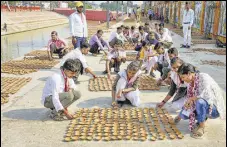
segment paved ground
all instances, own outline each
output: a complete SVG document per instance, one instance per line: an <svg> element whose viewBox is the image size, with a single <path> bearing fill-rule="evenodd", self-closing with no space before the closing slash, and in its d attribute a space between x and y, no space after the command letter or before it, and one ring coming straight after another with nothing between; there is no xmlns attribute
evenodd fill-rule
<svg viewBox="0 0 227 147"><path fill-rule="evenodd" d="M91 147L89 146L97 147L116 146L121 147L132 146L130 147L146 146L167 147L165 146L174 147L224 147L226 143L226 120L222 120L218 119L214 120L208 120L207 127L207 132L204 137L205 138L199 140L191 138L188 129L187 131L188 121L183 121L178 125L177 125L185 136L184 140L175 140L173 141L169 140L150 142L152 141L138 142L134 141L96 142L70 142L68 143L62 142L63 136L69 121L59 122L54 122L48 118L50 111L46 109L41 105L40 100L45 82L46 78L52 74L58 69L59 65L57 65L50 70L42 70L38 72L27 75L33 78L31 82L12 97L8 103L2 106L1 111L1 122L2 139L1 143L3 147L12 147L16 146L23 147L51 147L58 146L65 147L63 146L72 147ZM206 72L214 78L225 91L226 87L226 67L219 67L207 65L200 65L200 59L204 60L218 59L226 63L225 56L220 56L210 53L201 52L191 53L181 53L190 49L179 49L181 57L187 62L189 62L199 67L202 72ZM79 108L110 107L111 101L110 92L92 92L88 91L88 81L90 77L89 75L83 75L78 79L82 82L78 86L82 93L82 97L68 108L73 112ZM159 91L141 91L141 101L142 103L140 107L153 107L164 98L167 93L168 89L164 87ZM96 74L101 75L104 68L104 62L98 63L101 57L102 56L95 57L88 55L86 58L90 66L94 69ZM178 49L183 40L181 36L175 35L173 36L174 44ZM174 117L177 114L173 110L169 110ZM128 63L122 65L122 69L126 67ZM155 74L159 75L156 71ZM121 26L121 23L117 24Z"/></svg>

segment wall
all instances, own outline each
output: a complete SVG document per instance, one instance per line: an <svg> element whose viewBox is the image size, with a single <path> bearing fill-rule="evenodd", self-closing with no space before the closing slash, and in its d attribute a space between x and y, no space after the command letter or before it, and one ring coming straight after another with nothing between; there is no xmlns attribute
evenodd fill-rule
<svg viewBox="0 0 227 147"><path fill-rule="evenodd" d="M107 17L107 13L106 15L107 12L103 10L99 11L93 10L86 10L86 14L85 12L86 18L87 20L100 21L106 21ZM68 16L70 16L74 11L75 13L75 10L67 9L54 9L54 12L56 12L63 15ZM110 18L116 18L116 13L115 15L112 13L110 13Z"/></svg>

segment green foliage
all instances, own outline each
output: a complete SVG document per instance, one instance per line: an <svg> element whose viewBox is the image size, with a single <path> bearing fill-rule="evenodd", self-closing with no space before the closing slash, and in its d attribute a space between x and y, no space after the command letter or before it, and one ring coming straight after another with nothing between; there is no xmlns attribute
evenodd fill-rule
<svg viewBox="0 0 227 147"><path fill-rule="evenodd" d="M112 11L117 11L117 2L115 1L111 2L109 4L109 10ZM100 8L104 9L102 10L107 10L108 6L107 2L104 2L100 4ZM118 2L118 10L121 11L121 10L122 6L121 8L122 4L121 2Z"/></svg>
<svg viewBox="0 0 227 147"><path fill-rule="evenodd" d="M68 7L71 8L75 8L76 4L76 2L68 2Z"/></svg>
<svg viewBox="0 0 227 147"><path fill-rule="evenodd" d="M85 4L85 8L88 9L92 9L92 6L89 4Z"/></svg>

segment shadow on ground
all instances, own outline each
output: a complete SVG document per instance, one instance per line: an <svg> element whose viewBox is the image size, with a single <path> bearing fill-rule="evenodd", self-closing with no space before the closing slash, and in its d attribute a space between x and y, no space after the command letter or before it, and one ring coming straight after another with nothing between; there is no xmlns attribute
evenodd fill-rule
<svg viewBox="0 0 227 147"><path fill-rule="evenodd" d="M97 107L104 108L111 107L111 103L112 101L111 97L98 97L98 98L86 100L79 103L77 105L78 108L88 108Z"/></svg>
<svg viewBox="0 0 227 147"><path fill-rule="evenodd" d="M48 117L49 113L48 109L44 108L32 108L30 109L25 109L11 110L7 112L5 112L3 113L3 117L14 119L23 120L36 120L43 121L50 120L49 115Z"/></svg>

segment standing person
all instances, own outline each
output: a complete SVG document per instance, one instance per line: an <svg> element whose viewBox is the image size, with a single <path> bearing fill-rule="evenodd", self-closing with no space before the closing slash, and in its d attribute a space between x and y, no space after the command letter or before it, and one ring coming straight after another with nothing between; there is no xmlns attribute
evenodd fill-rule
<svg viewBox="0 0 227 147"><path fill-rule="evenodd" d="M130 104L134 106L139 106L140 102L140 98L139 95L140 93L138 88L139 86L139 78L141 74L140 68L139 64L140 65L139 61L133 61L128 65L127 70L124 70L118 73L115 81L113 85L112 92L112 106L114 107L118 106L119 103L120 107L124 104Z"/></svg>
<svg viewBox="0 0 227 147"><path fill-rule="evenodd" d="M137 7L136 16L137 14L137 22L138 24L141 20L141 11L140 7Z"/></svg>
<svg viewBox="0 0 227 147"><path fill-rule="evenodd" d="M109 51L110 49L111 51L111 48L107 42L103 40L102 35L103 35L103 31L102 30L98 30L96 34L92 36L89 42L89 43L91 47L89 52L90 52L94 55L99 54L100 50L101 50L105 52L103 53L107 54L106 51L104 51L104 46L107 46Z"/></svg>
<svg viewBox="0 0 227 147"><path fill-rule="evenodd" d="M68 52L67 48L67 44L64 39L60 39L58 36L58 33L56 31L52 31L51 34L51 39L48 41L47 50L48 57L50 61L53 60L53 53L54 53L58 54L59 58L61 58Z"/></svg>
<svg viewBox="0 0 227 147"><path fill-rule="evenodd" d="M149 20L151 21L152 19L152 12L151 7L148 11Z"/></svg>
<svg viewBox="0 0 227 147"><path fill-rule="evenodd" d="M77 10L69 16L70 31L72 38L72 44L74 45L74 49L76 48L80 48L82 43L85 42L86 42L86 38L88 37L88 33L86 17L83 13L83 3L81 1L77 1L79 2L76 2L76 8Z"/></svg>
<svg viewBox="0 0 227 147"><path fill-rule="evenodd" d="M77 63L79 62L74 60L70 59L69 59L61 66L59 71L47 79L45 86L43 89L43 92L41 100L42 105L47 108L50 108L52 111L50 116L53 120L60 121L64 120L64 115L69 119L73 119L73 115L69 113L67 108L74 102L81 97L80 91L77 90L72 78L74 76L75 76L78 71L80 71L80 64Z"/></svg>
<svg viewBox="0 0 227 147"><path fill-rule="evenodd" d="M133 9L129 7L128 12L128 17L131 18L132 10Z"/></svg>
<svg viewBox="0 0 227 147"><path fill-rule="evenodd" d="M178 119L177 123L178 122L182 119L189 119L189 129L192 133L191 132L191 137L196 138L200 138L204 135L205 131L205 125L206 121L208 118L213 119L220 117L221 119L225 119L226 117L226 111L224 98L224 94L219 86L212 77L205 73L201 73L196 71L195 67L190 64L184 64L178 69L178 73L180 77L184 82L188 83L187 90L187 94L186 101L180 113ZM197 125L195 124L195 120L197 120Z"/></svg>
<svg viewBox="0 0 227 147"><path fill-rule="evenodd" d="M94 74L94 73L89 67L86 60L84 55L87 55L89 50L89 44L84 42L81 46L81 49L78 48L72 51L65 56L63 58L60 64L62 65L67 61L65 60L71 59L75 60L77 59L80 61L76 64L80 64L81 66L80 70L78 70L76 75L74 76L73 77L74 82L78 84L78 82L79 84L78 79L80 73L82 75L85 70L86 73L90 73L93 77L94 78L98 77Z"/></svg>
<svg viewBox="0 0 227 147"><path fill-rule="evenodd" d="M190 5L187 1L186 3L185 10L184 9L183 18L182 24L183 28L184 40L184 44L181 46L184 48L190 48L191 44L191 31L194 19L194 12L191 8L190 10Z"/></svg>

